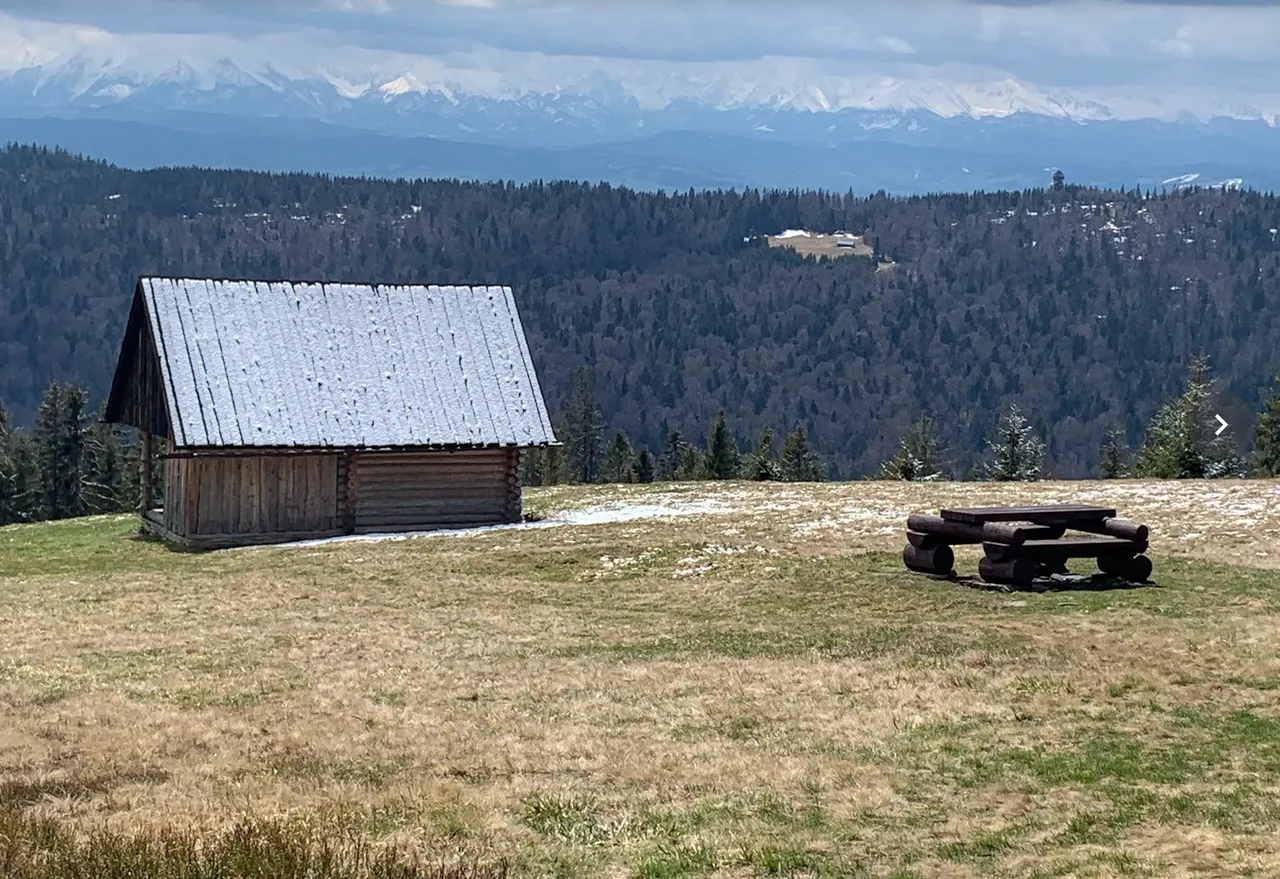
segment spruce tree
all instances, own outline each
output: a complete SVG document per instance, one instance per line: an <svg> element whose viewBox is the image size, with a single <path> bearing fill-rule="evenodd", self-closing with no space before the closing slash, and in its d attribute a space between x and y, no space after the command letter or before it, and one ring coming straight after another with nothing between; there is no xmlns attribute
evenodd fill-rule
<svg viewBox="0 0 1280 879"><path fill-rule="evenodd" d="M539 447L521 450L518 468L518 478L521 485L525 487L534 487L543 485L542 474L543 452Z"/></svg>
<svg viewBox="0 0 1280 879"><path fill-rule="evenodd" d="M756 481L776 480L780 478L780 469L774 446L774 437L772 428L765 426L760 433L755 449L743 458L741 474L745 479Z"/></svg>
<svg viewBox="0 0 1280 879"><path fill-rule="evenodd" d="M602 435L604 424L586 367L582 367L575 373L573 388L564 418L565 454L572 482L591 483L598 480L602 461Z"/></svg>
<svg viewBox="0 0 1280 879"><path fill-rule="evenodd" d="M1271 477L1280 476L1280 375L1276 376L1272 391L1259 416L1257 425L1253 458L1254 471L1258 476Z"/></svg>
<svg viewBox="0 0 1280 879"><path fill-rule="evenodd" d="M16 446L18 439L10 413L4 405L0 402L0 527L23 520L20 513L24 505L23 499L19 496L20 478L18 467Z"/></svg>
<svg viewBox="0 0 1280 879"><path fill-rule="evenodd" d="M84 444L84 391L73 385L63 386L54 381L46 391L37 415L36 437L40 487L40 516L46 519L60 519L80 515L84 509L81 487L81 473Z"/></svg>
<svg viewBox="0 0 1280 879"><path fill-rule="evenodd" d="M944 452L942 443L937 433L935 420L927 413L923 413L901 439L898 453L881 467L884 478L911 481L936 481L944 478L942 459Z"/></svg>
<svg viewBox="0 0 1280 879"><path fill-rule="evenodd" d="M623 432L618 431L607 447L604 456L601 473L602 481L609 483L630 483L633 479L634 454L630 443Z"/></svg>
<svg viewBox="0 0 1280 879"><path fill-rule="evenodd" d="M1127 463L1128 449L1122 432L1115 428L1110 428L1107 433L1107 438L1102 450L1101 477L1105 479L1123 478L1128 475L1128 467Z"/></svg>
<svg viewBox="0 0 1280 879"><path fill-rule="evenodd" d="M647 447L642 447L636 456L634 466L634 482L642 484L653 483L655 475L655 461Z"/></svg>
<svg viewBox="0 0 1280 879"><path fill-rule="evenodd" d="M541 485L559 485L569 481L569 465L565 445L561 444L544 447L540 453L538 475ZM567 426L563 418L555 429L555 436L560 437L567 437Z"/></svg>
<svg viewBox="0 0 1280 879"><path fill-rule="evenodd" d="M739 463L739 456L737 448L726 422L724 411L720 410L713 423L708 439L707 469L711 478L721 480L730 479L738 475Z"/></svg>
<svg viewBox="0 0 1280 879"><path fill-rule="evenodd" d="M663 448L656 462L655 473L656 479L660 481L670 481L677 478L684 458L687 445L677 429L670 429L665 436Z"/></svg>
<svg viewBox="0 0 1280 879"><path fill-rule="evenodd" d="M683 481L709 478L709 469L706 462L706 456L696 447L691 444L685 444L682 448L680 463L675 474L675 479Z"/></svg>
<svg viewBox="0 0 1280 879"><path fill-rule="evenodd" d="M817 456L810 451L807 444L807 436L803 425L797 425L788 435L785 440L779 464L782 478L790 482L821 481L823 475L821 464Z"/></svg>
<svg viewBox="0 0 1280 879"><path fill-rule="evenodd" d="M1035 481L1040 479L1045 452L1045 446L1035 434L1031 426L1014 403L999 423L997 441L987 443L993 456L986 469L987 478L996 481Z"/></svg>
<svg viewBox="0 0 1280 879"><path fill-rule="evenodd" d="M27 433L12 427L6 439L0 441L0 525L36 521L40 518L40 483L35 443Z"/></svg>
<svg viewBox="0 0 1280 879"><path fill-rule="evenodd" d="M1191 363L1185 392L1180 397L1161 406L1152 420L1135 467L1135 474L1142 477L1168 479L1191 478L1214 478L1243 475L1247 470L1247 464L1235 447L1235 439L1229 430L1217 433L1219 426L1213 408L1213 395L1207 360L1199 356Z"/></svg>

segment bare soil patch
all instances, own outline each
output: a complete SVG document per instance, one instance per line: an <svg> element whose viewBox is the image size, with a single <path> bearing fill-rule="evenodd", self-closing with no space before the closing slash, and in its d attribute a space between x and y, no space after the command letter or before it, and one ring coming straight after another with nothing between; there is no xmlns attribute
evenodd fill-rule
<svg viewBox="0 0 1280 879"><path fill-rule="evenodd" d="M807 256L828 256L833 257L856 256L871 258L874 253L873 248L863 240L863 236L835 235L825 235L817 233L810 233L805 235L771 236L767 240L770 247L785 247ZM840 246L840 242L851 242L845 246Z"/></svg>

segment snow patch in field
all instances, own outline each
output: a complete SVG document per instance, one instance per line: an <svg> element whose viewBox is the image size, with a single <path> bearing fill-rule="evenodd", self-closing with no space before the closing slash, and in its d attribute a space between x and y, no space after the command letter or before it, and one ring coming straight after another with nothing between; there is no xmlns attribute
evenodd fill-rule
<svg viewBox="0 0 1280 879"><path fill-rule="evenodd" d="M674 500L640 504L636 503L616 502L551 514L545 521L568 525L583 525L606 524L646 519L659 519L683 516L730 513L735 511L732 507L714 499L704 499L696 501Z"/></svg>
<svg viewBox="0 0 1280 879"><path fill-rule="evenodd" d="M505 531L528 530L567 526L584 526L619 523L640 520L729 513L734 512L734 508L712 498L694 501L673 499L654 503L635 503L615 502L556 512L539 521L454 529L440 529L425 531L359 534L259 546L233 548L238 550L312 547L338 543L399 541L425 537L470 537Z"/></svg>

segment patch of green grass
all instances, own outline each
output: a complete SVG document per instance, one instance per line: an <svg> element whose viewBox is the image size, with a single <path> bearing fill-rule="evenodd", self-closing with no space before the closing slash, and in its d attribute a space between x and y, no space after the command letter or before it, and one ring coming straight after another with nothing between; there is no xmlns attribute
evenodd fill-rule
<svg viewBox="0 0 1280 879"><path fill-rule="evenodd" d="M922 725L899 734L893 743L898 759L920 764L965 789L1013 786L1024 793L1051 799L1056 789L1088 791L1105 805L1073 814L1053 837L1053 846L1114 846L1135 826L1146 824L1169 826L1210 825L1231 833L1269 832L1280 826L1280 803L1252 780L1280 775L1280 720L1245 711L1222 713L1182 707L1147 717L1151 727L1138 734L1117 727L1117 718L1100 718L1082 725L1069 746L1011 747L983 746L1000 720L974 717L963 723ZM968 841L943 845L937 854L947 860L990 858L1013 848L1016 834L1003 830ZM1137 863L1131 869L1143 872L1149 868Z"/></svg>
<svg viewBox="0 0 1280 879"><path fill-rule="evenodd" d="M663 846L643 856L636 872L639 879L685 879L711 874L726 861L715 849L703 843L693 845L677 844Z"/></svg>
<svg viewBox="0 0 1280 879"><path fill-rule="evenodd" d="M1266 692L1280 690L1280 677L1250 678L1242 678L1235 677L1227 679L1227 683L1233 685Z"/></svg>
<svg viewBox="0 0 1280 879"><path fill-rule="evenodd" d="M591 800L574 796L545 793L537 793L526 799L520 819L525 826L551 840L577 845L597 845L611 840L617 835L619 828L606 822L598 813L595 805Z"/></svg>
<svg viewBox="0 0 1280 879"><path fill-rule="evenodd" d="M133 572L177 569L195 557L175 555L159 543L138 538L138 517L129 515L114 515L79 518L0 528L0 578L33 575L102 575L126 571Z"/></svg>
<svg viewBox="0 0 1280 879"><path fill-rule="evenodd" d="M944 860L960 862L988 859L1002 855L1015 849L1021 831L1015 828L1004 828L999 830L983 832L969 841L945 843L939 846L937 852L938 856Z"/></svg>

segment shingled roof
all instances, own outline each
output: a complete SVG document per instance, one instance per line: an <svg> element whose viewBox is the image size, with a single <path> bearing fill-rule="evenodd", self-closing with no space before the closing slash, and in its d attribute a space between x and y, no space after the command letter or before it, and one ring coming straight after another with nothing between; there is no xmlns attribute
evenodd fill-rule
<svg viewBox="0 0 1280 879"><path fill-rule="evenodd" d="M170 434L177 447L358 448L532 446L556 443L510 287L405 286L218 280L148 277L139 280L107 408L105 420ZM163 393L163 406L142 398Z"/></svg>

